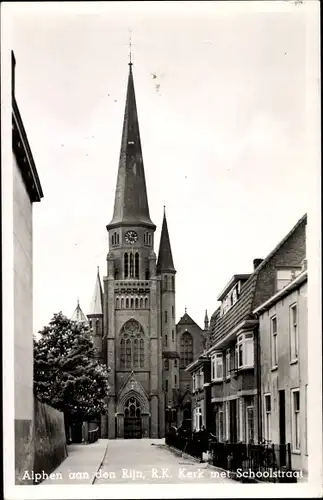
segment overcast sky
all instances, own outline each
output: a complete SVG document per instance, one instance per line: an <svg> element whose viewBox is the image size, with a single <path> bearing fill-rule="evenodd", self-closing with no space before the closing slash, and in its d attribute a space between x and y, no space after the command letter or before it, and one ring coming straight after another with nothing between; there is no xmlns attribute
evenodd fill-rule
<svg viewBox="0 0 323 500"><path fill-rule="evenodd" d="M34 331L39 331L58 310L71 317L78 297L84 313L88 311L94 287L97 265L105 276L108 245L106 226L112 217L128 72L128 28L132 30L134 77L151 220L157 225L155 252L158 248L164 203L166 209L174 261L177 272L177 321L183 315L185 306L195 321L202 326L205 310L211 315L217 306L217 297L234 273L251 273L253 259L265 257L308 209L308 192L312 171L306 160L306 50L306 18L304 5L293 5L284 12L269 12L277 2L268 2L269 7L258 13L250 9L247 2L191 3L190 7L165 2L118 4L65 4L12 6L12 44L16 57L16 96L31 146L44 193L41 203L34 205Z"/></svg>

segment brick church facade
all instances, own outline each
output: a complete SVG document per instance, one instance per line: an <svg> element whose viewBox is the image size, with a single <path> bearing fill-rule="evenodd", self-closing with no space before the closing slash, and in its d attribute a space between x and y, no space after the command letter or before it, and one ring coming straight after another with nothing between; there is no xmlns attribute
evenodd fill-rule
<svg viewBox="0 0 323 500"><path fill-rule="evenodd" d="M113 215L112 219L106 227L109 235L109 250L107 256L107 272L103 279L103 288L98 270L92 303L87 318L102 361L110 367L110 389L108 397L108 416L101 416L101 438L162 438L169 424L179 425L184 418L191 418L191 381L184 369L203 351L208 323L206 314L204 330L199 327L186 312L177 324L175 320L176 308L176 271L173 260L165 210L163 218L158 258L154 250L156 226L150 218L133 77L132 63L130 62L121 146ZM82 313L79 304L73 316L82 320Z"/></svg>

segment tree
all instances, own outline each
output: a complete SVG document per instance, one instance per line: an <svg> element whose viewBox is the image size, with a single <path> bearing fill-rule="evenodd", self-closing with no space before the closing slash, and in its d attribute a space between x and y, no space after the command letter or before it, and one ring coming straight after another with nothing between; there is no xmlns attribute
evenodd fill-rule
<svg viewBox="0 0 323 500"><path fill-rule="evenodd" d="M97 351L92 340L89 328L86 324L70 320L60 312L54 316L50 323L39 332L40 336L38 340L34 337L34 391L37 397L41 402L46 403L63 412L69 421L79 421L89 420L107 412L107 397L109 388L108 379L108 368L100 363L97 357Z"/></svg>

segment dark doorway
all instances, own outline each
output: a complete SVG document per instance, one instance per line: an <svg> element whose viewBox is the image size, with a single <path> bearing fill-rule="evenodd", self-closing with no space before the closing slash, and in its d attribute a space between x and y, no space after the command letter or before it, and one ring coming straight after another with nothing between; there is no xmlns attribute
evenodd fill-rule
<svg viewBox="0 0 323 500"><path fill-rule="evenodd" d="M192 413L191 408L191 402L186 402L188 403L185 403L183 411L183 420L189 419L193 418L191 416Z"/></svg>
<svg viewBox="0 0 323 500"><path fill-rule="evenodd" d="M279 393L279 426L280 454L280 466L282 466L286 465L286 454L285 450L286 438L286 426L285 403L285 390L280 390Z"/></svg>
<svg viewBox="0 0 323 500"><path fill-rule="evenodd" d="M237 442L237 401L236 399L230 401L230 442L235 443Z"/></svg>
<svg viewBox="0 0 323 500"><path fill-rule="evenodd" d="M125 405L124 416L124 439L138 439L142 438L142 426L141 411L139 402L132 396Z"/></svg>

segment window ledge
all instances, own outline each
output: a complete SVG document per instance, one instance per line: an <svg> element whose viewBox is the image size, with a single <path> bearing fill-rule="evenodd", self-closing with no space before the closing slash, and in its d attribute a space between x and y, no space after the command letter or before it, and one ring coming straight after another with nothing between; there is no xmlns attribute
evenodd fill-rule
<svg viewBox="0 0 323 500"><path fill-rule="evenodd" d="M295 359L294 359L290 361L290 365L297 364L298 362L298 358L297 358Z"/></svg>
<svg viewBox="0 0 323 500"><path fill-rule="evenodd" d="M300 455L301 455L301 450L291 450L291 454Z"/></svg>
<svg viewBox="0 0 323 500"><path fill-rule="evenodd" d="M223 379L215 379L211 381L213 382L211 383L223 383Z"/></svg>
<svg viewBox="0 0 323 500"><path fill-rule="evenodd" d="M278 365L277 365L271 368L272 373L273 372L277 370L278 370Z"/></svg>

